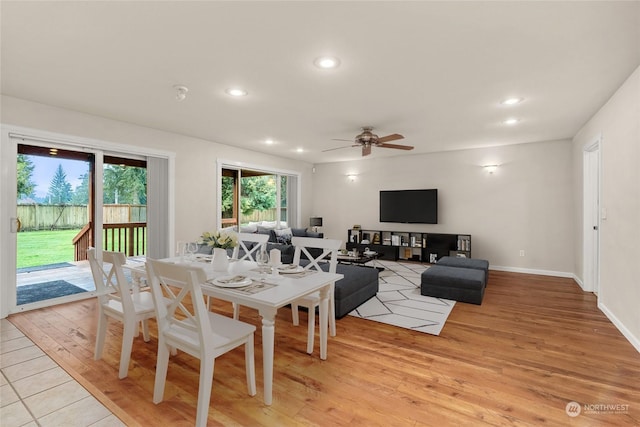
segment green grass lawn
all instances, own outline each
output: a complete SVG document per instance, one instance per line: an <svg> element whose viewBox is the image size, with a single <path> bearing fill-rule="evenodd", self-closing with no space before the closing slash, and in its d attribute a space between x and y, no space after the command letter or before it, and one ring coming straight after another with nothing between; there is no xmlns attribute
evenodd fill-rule
<svg viewBox="0 0 640 427"><path fill-rule="evenodd" d="M72 240L80 230L75 228L74 230L42 231L33 231L21 232L17 234L17 268L28 267L74 261L74 248Z"/></svg>
<svg viewBox="0 0 640 427"><path fill-rule="evenodd" d="M77 235L80 229L74 229L72 230L40 231L31 231L21 232L17 234L17 268L29 267L74 261L74 247L71 240ZM112 247L110 234L107 234L105 246L111 250L127 252L123 242L122 247ZM142 244L142 237L138 236L139 240L138 247L145 248ZM142 254L146 253L145 249Z"/></svg>

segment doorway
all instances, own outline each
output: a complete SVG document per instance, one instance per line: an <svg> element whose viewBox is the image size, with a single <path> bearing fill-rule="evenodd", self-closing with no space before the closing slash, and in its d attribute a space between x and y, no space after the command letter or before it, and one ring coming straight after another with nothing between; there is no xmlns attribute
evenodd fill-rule
<svg viewBox="0 0 640 427"><path fill-rule="evenodd" d="M595 140L584 149L583 156L583 246L584 290L593 292L597 295L599 290L600 250L600 230L601 208L600 204L601 148L601 138L599 135Z"/></svg>
<svg viewBox="0 0 640 427"><path fill-rule="evenodd" d="M18 230L16 237L16 304L19 309L30 304L95 291L93 280L78 268L74 238L93 217L93 188L95 164L95 156L91 153L70 150L59 147L17 144L17 196L16 207Z"/></svg>
<svg viewBox="0 0 640 427"><path fill-rule="evenodd" d="M143 159L136 159L100 153L98 163L94 153L71 150L53 146L17 144L17 204L16 208L18 229L16 235L16 308L20 310L57 302L62 298L80 298L91 296L95 289L86 254L88 248L94 246L106 250L123 252L129 257L145 257L147 245L147 162Z"/></svg>

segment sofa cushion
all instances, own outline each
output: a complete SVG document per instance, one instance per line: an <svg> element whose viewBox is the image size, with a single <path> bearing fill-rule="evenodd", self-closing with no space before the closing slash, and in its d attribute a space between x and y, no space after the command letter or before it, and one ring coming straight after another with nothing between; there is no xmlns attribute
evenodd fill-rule
<svg viewBox="0 0 640 427"><path fill-rule="evenodd" d="M268 241L271 242L275 243L277 242L277 238L275 233L275 229L263 227L261 226L257 226L257 234L264 234L269 235L269 237Z"/></svg>
<svg viewBox="0 0 640 427"><path fill-rule="evenodd" d="M307 230L304 228L291 228L292 234L293 236L300 237L307 237Z"/></svg>
<svg viewBox="0 0 640 427"><path fill-rule="evenodd" d="M421 275L421 294L423 295L477 304L481 304L483 298L485 287L485 274L483 270L467 268L443 266L436 264L424 271Z"/></svg>
<svg viewBox="0 0 640 427"><path fill-rule="evenodd" d="M283 228L285 229L278 229L274 230L274 232L276 236L276 242L282 244L291 244L292 233L292 229L288 228Z"/></svg>
<svg viewBox="0 0 640 427"><path fill-rule="evenodd" d="M489 260L470 258L445 256L437 261L437 265L464 268L469 268L481 270L485 272L485 287L488 283Z"/></svg>

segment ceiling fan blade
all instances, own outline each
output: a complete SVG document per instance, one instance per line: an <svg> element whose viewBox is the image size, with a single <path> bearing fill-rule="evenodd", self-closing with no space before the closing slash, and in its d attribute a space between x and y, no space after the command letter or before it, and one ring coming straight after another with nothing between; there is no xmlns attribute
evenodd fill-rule
<svg viewBox="0 0 640 427"><path fill-rule="evenodd" d="M397 149L407 150L411 150L415 147L412 146L395 144L386 144L382 143L377 145L379 147Z"/></svg>
<svg viewBox="0 0 640 427"><path fill-rule="evenodd" d="M330 139L333 141L340 141L353 142L353 139Z"/></svg>
<svg viewBox="0 0 640 427"><path fill-rule="evenodd" d="M397 140L405 138L402 135L398 134L392 134L383 137L379 137L378 139L378 143L385 143L385 142Z"/></svg>
<svg viewBox="0 0 640 427"><path fill-rule="evenodd" d="M366 156L370 154L371 154L371 146L370 144L366 144L362 146L362 156Z"/></svg>
<svg viewBox="0 0 640 427"><path fill-rule="evenodd" d="M346 146L333 148L322 150L322 152L325 152L337 150L341 149L355 147L360 145L355 144L357 145Z"/></svg>

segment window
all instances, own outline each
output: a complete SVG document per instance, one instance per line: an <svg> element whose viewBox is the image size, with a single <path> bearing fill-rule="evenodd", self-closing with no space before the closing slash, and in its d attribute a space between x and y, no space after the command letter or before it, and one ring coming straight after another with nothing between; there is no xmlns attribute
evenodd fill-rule
<svg viewBox="0 0 640 427"><path fill-rule="evenodd" d="M220 176L220 223L222 228L242 226L257 222L267 222L277 227L296 226L298 221L297 214L297 206L292 206L297 199L297 174L285 174L280 172L240 168L223 165Z"/></svg>

